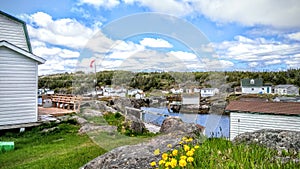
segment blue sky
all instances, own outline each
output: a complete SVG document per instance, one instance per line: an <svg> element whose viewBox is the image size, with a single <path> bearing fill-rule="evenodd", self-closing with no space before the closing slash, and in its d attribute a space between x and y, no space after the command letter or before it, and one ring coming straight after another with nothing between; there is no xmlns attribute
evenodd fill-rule
<svg viewBox="0 0 300 169"><path fill-rule="evenodd" d="M26 21L34 53L35 54L48 60L45 64L39 66L39 75L47 74L79 71L77 70L92 71L89 64L92 59L96 59L97 70L122 69L136 71L158 70L167 71L194 71L223 70L276 71L291 68L298 68L300 64L300 22L299 18L300 8L300 1L296 0L275 1L271 0L182 0L60 0L43 1L39 0L16 0L10 1L0 0L0 10Z"/></svg>

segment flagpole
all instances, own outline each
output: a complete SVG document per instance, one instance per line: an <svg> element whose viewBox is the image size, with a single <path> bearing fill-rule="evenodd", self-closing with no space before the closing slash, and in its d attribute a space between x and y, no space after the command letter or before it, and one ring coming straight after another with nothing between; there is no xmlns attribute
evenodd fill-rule
<svg viewBox="0 0 300 169"><path fill-rule="evenodd" d="M97 97L97 90L96 85L97 87L97 81L96 68L96 60L94 61L95 73L95 89L96 99Z"/></svg>

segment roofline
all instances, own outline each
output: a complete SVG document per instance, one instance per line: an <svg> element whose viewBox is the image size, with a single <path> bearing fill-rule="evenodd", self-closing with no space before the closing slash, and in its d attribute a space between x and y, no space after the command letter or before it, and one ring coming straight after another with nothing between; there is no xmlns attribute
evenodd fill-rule
<svg viewBox="0 0 300 169"><path fill-rule="evenodd" d="M277 113L273 113L259 112L244 111L236 110L225 110L226 113L241 113L250 114L254 114L269 115L275 115L290 116L300 116L300 114L289 114Z"/></svg>
<svg viewBox="0 0 300 169"><path fill-rule="evenodd" d="M40 64L42 64L46 62L46 60L40 57L33 54L32 53L25 50L8 42L4 40L2 41L0 41L0 47L4 46L5 47L10 49L25 56L29 57L29 58L34 60L38 62Z"/></svg>
<svg viewBox="0 0 300 169"><path fill-rule="evenodd" d="M26 24L27 23L22 20L19 20L21 19L15 17L0 10L0 14L1 14L9 18L22 24L25 36L28 49L30 53L32 53L32 49L29 37L27 28Z"/></svg>

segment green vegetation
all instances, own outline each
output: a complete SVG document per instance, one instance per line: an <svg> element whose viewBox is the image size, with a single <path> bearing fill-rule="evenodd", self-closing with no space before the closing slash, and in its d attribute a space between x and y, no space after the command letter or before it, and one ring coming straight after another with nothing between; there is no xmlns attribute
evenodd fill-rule
<svg viewBox="0 0 300 169"><path fill-rule="evenodd" d="M170 150L166 153L160 154L158 149L153 153L160 157L159 161L154 161L149 165L154 168L159 167L160 169L164 169L168 167L177 168L177 169L182 168L194 169L199 168L206 168L215 169L217 168L224 169L257 168L300 168L300 163L288 162L284 164L274 158L277 154L276 150L272 150L256 145L250 145L240 144L236 145L229 141L220 138L208 139L202 144L196 145L190 144L193 140L190 138L183 138L180 146ZM168 147L172 147L172 145L168 145Z"/></svg>
<svg viewBox="0 0 300 169"><path fill-rule="evenodd" d="M244 72L240 71L224 72L149 72L151 73L145 72L136 73L125 71L105 71L97 72L96 76L97 78L97 86L111 85L124 86L141 89L145 91L152 91L158 89L163 90L167 90L178 86L178 84L185 84L190 82L191 86L198 87L200 86L205 87L210 87L209 81L212 80L213 76L219 74L224 78L224 82L230 83L232 87L239 86L240 84L240 80L244 78L263 78L264 83L276 85L281 84L292 84L300 86L300 69L290 69L286 71L268 72ZM69 73L49 75L39 77L39 88L49 88L55 90L55 92L70 93L81 94L95 87L94 78L95 80L95 73L85 74L82 72L77 72L75 73Z"/></svg>
<svg viewBox="0 0 300 169"><path fill-rule="evenodd" d="M79 135L78 130L80 126L73 121L70 121L57 124L52 123L33 128L31 131L26 131L23 133L16 133L8 132L0 137L1 141L15 141L15 151L0 153L0 169L22 169L26 168L31 169L38 169L42 168L44 169L79 168L96 157L106 152L105 150L99 147L86 135ZM43 131L45 129L51 129L47 132Z"/></svg>

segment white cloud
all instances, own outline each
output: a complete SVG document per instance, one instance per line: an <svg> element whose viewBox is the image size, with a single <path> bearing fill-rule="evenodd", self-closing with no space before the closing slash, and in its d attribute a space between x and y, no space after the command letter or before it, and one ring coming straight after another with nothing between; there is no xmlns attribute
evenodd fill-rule
<svg viewBox="0 0 300 169"><path fill-rule="evenodd" d="M76 19L65 18L53 20L51 16L42 12L38 12L30 16L24 16L29 20L30 25L26 26L28 27L29 34L32 39L36 39L40 41L56 45L66 46L72 48L83 48L89 40L95 33L99 31L99 27L89 28L75 20Z"/></svg>
<svg viewBox="0 0 300 169"><path fill-rule="evenodd" d="M292 33L287 35L288 38L292 40L295 40L300 41L300 32L295 32L297 33Z"/></svg>
<svg viewBox="0 0 300 169"><path fill-rule="evenodd" d="M160 12L177 16L184 16L194 14L200 14L205 16L215 22L220 23L225 23L236 22L245 25L249 26L258 25L268 25L276 27L300 27L300 20L298 19L300 8L300 1L294 0L288 0L276 2L276 3L272 0L222 0L224 1L216 0L150 0L122 0L126 4L133 4L135 3L143 7L147 7L151 10L156 12Z"/></svg>
<svg viewBox="0 0 300 169"><path fill-rule="evenodd" d="M197 61L198 59L197 55L194 54L189 52L179 51L171 51L166 54L172 57L173 56L174 56L183 61L190 61L194 62L192 61Z"/></svg>
<svg viewBox="0 0 300 169"><path fill-rule="evenodd" d="M96 8L103 7L109 9L110 9L119 5L120 3L120 1L118 0L80 0L79 3L79 5L86 4L94 6Z"/></svg>
<svg viewBox="0 0 300 169"><path fill-rule="evenodd" d="M265 64L268 65L279 64L283 61L279 60L272 60L270 61L266 61Z"/></svg>
<svg viewBox="0 0 300 169"><path fill-rule="evenodd" d="M166 40L157 38L158 39L152 38L145 38L141 40L140 43L142 45L146 47L159 48L171 48L174 46L171 44L167 41Z"/></svg>
<svg viewBox="0 0 300 169"><path fill-rule="evenodd" d="M250 62L248 65L251 67L255 67L259 65L259 63L257 62Z"/></svg>

